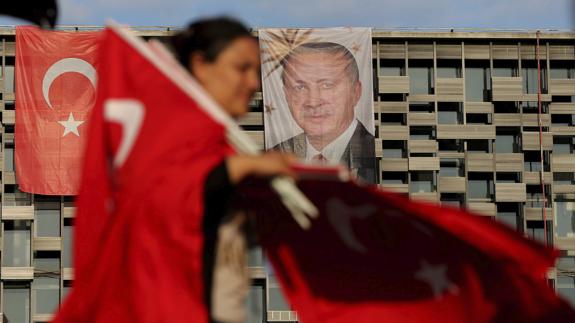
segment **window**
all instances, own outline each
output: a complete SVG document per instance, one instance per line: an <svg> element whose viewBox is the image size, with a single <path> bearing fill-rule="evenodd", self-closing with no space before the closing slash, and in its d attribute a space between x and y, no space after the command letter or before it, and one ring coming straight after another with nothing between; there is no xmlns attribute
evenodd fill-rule
<svg viewBox="0 0 575 323"><path fill-rule="evenodd" d="M443 102L438 104L438 124L463 124L461 109L461 103L447 103Z"/></svg>
<svg viewBox="0 0 575 323"><path fill-rule="evenodd" d="M575 306L575 275L574 277L575 269L575 257L571 256L565 256L558 259L556 266L557 272L557 279L556 283L557 291L561 296L570 302L572 306Z"/></svg>
<svg viewBox="0 0 575 323"><path fill-rule="evenodd" d="M405 76L405 60L403 59L380 59L380 70L379 74L382 76Z"/></svg>
<svg viewBox="0 0 575 323"><path fill-rule="evenodd" d="M382 157L385 158L404 158L405 156L406 150L405 145L405 141L382 141Z"/></svg>
<svg viewBox="0 0 575 323"><path fill-rule="evenodd" d="M6 184L4 193L2 197L3 204L7 206L27 206L31 205L31 194L20 191L17 185L11 184Z"/></svg>
<svg viewBox="0 0 575 323"><path fill-rule="evenodd" d="M556 172L554 173L553 174L553 184L558 185L575 185L575 173L573 172Z"/></svg>
<svg viewBox="0 0 575 323"><path fill-rule="evenodd" d="M524 114L538 114L539 110L538 102L528 101L524 101L526 102L522 102L522 110ZM542 102L541 107L541 112L543 113L547 113L548 109L548 103L546 102Z"/></svg>
<svg viewBox="0 0 575 323"><path fill-rule="evenodd" d="M573 114L552 114L551 117L551 122L553 126L574 126L575 124L575 115Z"/></svg>
<svg viewBox="0 0 575 323"><path fill-rule="evenodd" d="M391 184L389 185L406 184L407 182L407 173L403 172L383 172L382 175L382 184Z"/></svg>
<svg viewBox="0 0 575 323"><path fill-rule="evenodd" d="M544 222L542 221L533 221L529 220L526 224L527 229L527 233L531 238L539 241L545 243L545 239ZM552 221L548 221L546 226L547 230L547 243L550 245L553 239L552 230Z"/></svg>
<svg viewBox="0 0 575 323"><path fill-rule="evenodd" d="M485 139L469 139L471 140L467 140L467 151L472 152L478 152L491 153L492 151L492 145L491 140Z"/></svg>
<svg viewBox="0 0 575 323"><path fill-rule="evenodd" d="M523 87L524 93L531 94L538 94L538 73L537 62L533 60L522 60L522 71ZM547 77L546 62L541 60L540 72L541 70L541 89L542 93L547 93Z"/></svg>
<svg viewBox="0 0 575 323"><path fill-rule="evenodd" d="M409 173L411 178L410 185L409 189L410 193L424 193L436 191L435 190L436 183L434 173L433 171L417 171Z"/></svg>
<svg viewBox="0 0 575 323"><path fill-rule="evenodd" d="M3 76L5 80L4 85L5 89L4 93L14 93L14 82L15 78L14 77L14 73L15 69L14 66L8 65L6 65L4 69L5 75L3 75Z"/></svg>
<svg viewBox="0 0 575 323"><path fill-rule="evenodd" d="M466 117L466 120L467 124L491 124L491 114L477 113L468 113Z"/></svg>
<svg viewBox="0 0 575 323"><path fill-rule="evenodd" d="M517 102L493 102L494 106L494 112L497 113L518 113L519 111L519 106Z"/></svg>
<svg viewBox="0 0 575 323"><path fill-rule="evenodd" d="M409 111L412 112L430 113L435 112L434 103L432 102L411 102L409 106Z"/></svg>
<svg viewBox="0 0 575 323"><path fill-rule="evenodd" d="M62 252L62 260L64 268L71 268L73 263L72 261L73 247L73 219L64 219L64 223L62 235L62 243L63 247Z"/></svg>
<svg viewBox="0 0 575 323"><path fill-rule="evenodd" d="M461 140L457 139L439 139L438 142L438 148L440 152L463 152L463 144Z"/></svg>
<svg viewBox="0 0 575 323"><path fill-rule="evenodd" d="M524 170L527 171L536 172L541 171L541 157L539 151L524 151ZM547 153L544 153L543 158L544 167L544 171L550 171L549 161L549 157Z"/></svg>
<svg viewBox="0 0 575 323"><path fill-rule="evenodd" d="M461 78L461 60L450 60L442 59L437 61L437 78Z"/></svg>
<svg viewBox="0 0 575 323"><path fill-rule="evenodd" d="M433 61L429 60L414 60L409 62L409 66L408 71L410 82L410 95L421 95L434 94Z"/></svg>
<svg viewBox="0 0 575 323"><path fill-rule="evenodd" d="M491 81L490 74L489 61L482 61L470 60L466 62L465 74L466 102L488 102L490 99Z"/></svg>
<svg viewBox="0 0 575 323"><path fill-rule="evenodd" d="M441 201L441 205L445 206L449 206L453 207L460 208L463 206L464 199L463 194L455 193L441 193L440 200Z"/></svg>
<svg viewBox="0 0 575 323"><path fill-rule="evenodd" d="M410 139L413 140L430 140L435 138L435 130L433 127L429 127L411 126L410 129Z"/></svg>
<svg viewBox="0 0 575 323"><path fill-rule="evenodd" d="M257 284L251 286L249 292L247 299L246 305L247 309L247 323L262 323L267 321L266 318L267 317L265 309L265 290L263 285Z"/></svg>
<svg viewBox="0 0 575 323"><path fill-rule="evenodd" d="M15 171L14 164L14 143L6 143L4 147L4 171L13 172Z"/></svg>
<svg viewBox="0 0 575 323"><path fill-rule="evenodd" d="M555 218L557 222L557 235L561 237L575 237L575 199L569 200L556 200L554 206L555 214Z"/></svg>
<svg viewBox="0 0 575 323"><path fill-rule="evenodd" d="M496 131L495 152L498 153L520 153L520 145L519 138L520 138L518 130L511 128L500 128L498 127Z"/></svg>
<svg viewBox="0 0 575 323"><path fill-rule="evenodd" d="M60 237L60 201L59 197L45 196L35 195L35 236L40 237Z"/></svg>
<svg viewBox="0 0 575 323"><path fill-rule="evenodd" d="M518 183L520 182L520 178L519 173L514 173L498 172L496 175L496 182L499 183Z"/></svg>
<svg viewBox="0 0 575 323"><path fill-rule="evenodd" d="M467 192L470 199L486 199L491 200L493 196L494 189L493 180L493 173L482 173L476 172L468 174L468 190Z"/></svg>
<svg viewBox="0 0 575 323"><path fill-rule="evenodd" d="M567 136L554 136L553 139L553 154L573 154L574 152L575 141L575 137Z"/></svg>
<svg viewBox="0 0 575 323"><path fill-rule="evenodd" d="M516 60L494 60L493 62L494 66L493 71L493 77L517 77L518 61Z"/></svg>
<svg viewBox="0 0 575 323"><path fill-rule="evenodd" d="M268 277L268 310L275 311L289 311L291 310L285 299L285 298L275 277L275 275L271 274Z"/></svg>
<svg viewBox="0 0 575 323"><path fill-rule="evenodd" d="M381 122L384 126L387 125L404 125L406 124L405 119L405 114L397 113L385 113L381 114Z"/></svg>
<svg viewBox="0 0 575 323"><path fill-rule="evenodd" d="M248 266L253 267L262 267L263 265L263 253L261 247L257 246L253 247L248 250Z"/></svg>
<svg viewBox="0 0 575 323"><path fill-rule="evenodd" d="M550 63L551 67L550 72L550 79L575 79L575 64L571 61L551 61Z"/></svg>
<svg viewBox="0 0 575 323"><path fill-rule="evenodd" d="M497 215L496 219L514 229L519 231L523 231L523 220L521 217L520 212L521 208L519 204L515 203L497 203Z"/></svg>
<svg viewBox="0 0 575 323"><path fill-rule="evenodd" d="M35 277L32 284L33 293L35 298L35 314L51 314L58 308L60 297L60 261L58 253L48 252L37 252L35 256L34 267Z"/></svg>
<svg viewBox="0 0 575 323"><path fill-rule="evenodd" d="M440 161L440 177L464 177L464 169L463 165L464 165L463 159L451 158L442 158Z"/></svg>
<svg viewBox="0 0 575 323"><path fill-rule="evenodd" d="M541 189L541 185L526 185L526 206L529 207L542 208L545 202L546 202L548 209L550 206L551 201L549 197L550 191L550 186L545 184L546 199L544 199Z"/></svg>
<svg viewBox="0 0 575 323"><path fill-rule="evenodd" d="M2 258L2 266L13 267L30 267L31 245L30 237L31 239L30 221L22 220L15 220L13 221L5 221L4 226L4 230Z"/></svg>
<svg viewBox="0 0 575 323"><path fill-rule="evenodd" d="M27 282L4 282L2 302L3 302L4 318L11 323L26 323L30 322L30 284Z"/></svg>

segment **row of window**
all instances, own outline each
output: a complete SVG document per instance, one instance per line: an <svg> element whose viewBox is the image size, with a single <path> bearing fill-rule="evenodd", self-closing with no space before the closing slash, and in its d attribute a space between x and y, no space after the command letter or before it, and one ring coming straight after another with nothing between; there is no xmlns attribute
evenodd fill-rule
<svg viewBox="0 0 575 323"><path fill-rule="evenodd" d="M527 166L525 170L531 171L531 166L540 162L539 152L533 151L522 151L521 135L513 131L497 131L496 137L495 141L488 139L471 139L467 140L451 139L437 139L438 147L438 152L462 152L466 151L470 152L501 153L522 153ZM382 140L382 158L406 158L408 153L406 140ZM553 141L552 153L556 155L571 154L575 154L575 137L569 136L554 136ZM431 127L411 126L409 140L435 140L435 129ZM548 151L544 155L544 163L548 166L550 157ZM412 152L410 156L415 156Z"/></svg>

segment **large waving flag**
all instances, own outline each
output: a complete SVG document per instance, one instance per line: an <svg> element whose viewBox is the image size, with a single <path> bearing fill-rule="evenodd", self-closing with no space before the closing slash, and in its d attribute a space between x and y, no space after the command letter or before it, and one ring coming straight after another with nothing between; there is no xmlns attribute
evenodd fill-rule
<svg viewBox="0 0 575 323"><path fill-rule="evenodd" d="M91 322L95 323L132 322L208 322L207 313L203 295L204 288L203 275L203 183L209 171L232 151L225 138L225 127L215 121L200 108L200 103L181 90L171 78L181 72L162 61L143 41L134 39L124 29L106 29L102 40L97 97L91 120L82 180L78 199L75 232L75 279L73 289L54 322Z"/></svg>
<svg viewBox="0 0 575 323"><path fill-rule="evenodd" d="M50 195L74 195L78 190L83 145L87 134L87 120L94 103L98 64L97 47L100 32L78 32L46 31L33 27L16 27L16 95L15 160L16 173L20 189L26 192Z"/></svg>
<svg viewBox="0 0 575 323"><path fill-rule="evenodd" d="M305 323L359 323L384 322L388 323L451 322L482 323L493 322L518 323L541 322L575 322L575 312L548 287L545 277L548 269L553 266L556 254L553 250L526 239L516 232L486 218L472 215L461 210L413 201L394 193L383 192L373 187L361 187L353 183L315 180L304 180L299 183L300 188L320 210L320 216L313 222L310 230L301 230L278 203L275 195L264 188L247 187L244 191L247 199L259 199L257 204L251 203L250 207L257 207L260 241L265 248L292 308L297 311L299 318Z"/></svg>

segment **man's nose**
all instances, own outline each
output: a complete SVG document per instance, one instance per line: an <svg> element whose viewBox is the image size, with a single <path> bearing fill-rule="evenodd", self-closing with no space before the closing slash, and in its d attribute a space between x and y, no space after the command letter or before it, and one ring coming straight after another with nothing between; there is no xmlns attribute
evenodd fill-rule
<svg viewBox="0 0 575 323"><path fill-rule="evenodd" d="M316 86L310 86L306 100L306 102L305 107L312 108L321 106L323 102L321 90Z"/></svg>

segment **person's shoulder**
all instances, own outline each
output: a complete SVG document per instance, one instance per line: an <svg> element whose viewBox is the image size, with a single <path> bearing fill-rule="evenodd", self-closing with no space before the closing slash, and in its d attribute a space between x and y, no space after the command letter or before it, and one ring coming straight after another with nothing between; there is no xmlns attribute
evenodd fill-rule
<svg viewBox="0 0 575 323"><path fill-rule="evenodd" d="M303 133L292 137L284 141L279 143L272 147L272 150L276 150L286 152L293 152L295 147L297 143L303 140L305 141L305 136Z"/></svg>
<svg viewBox="0 0 575 323"><path fill-rule="evenodd" d="M356 129L354 133L354 136L371 138L375 138L359 120Z"/></svg>

